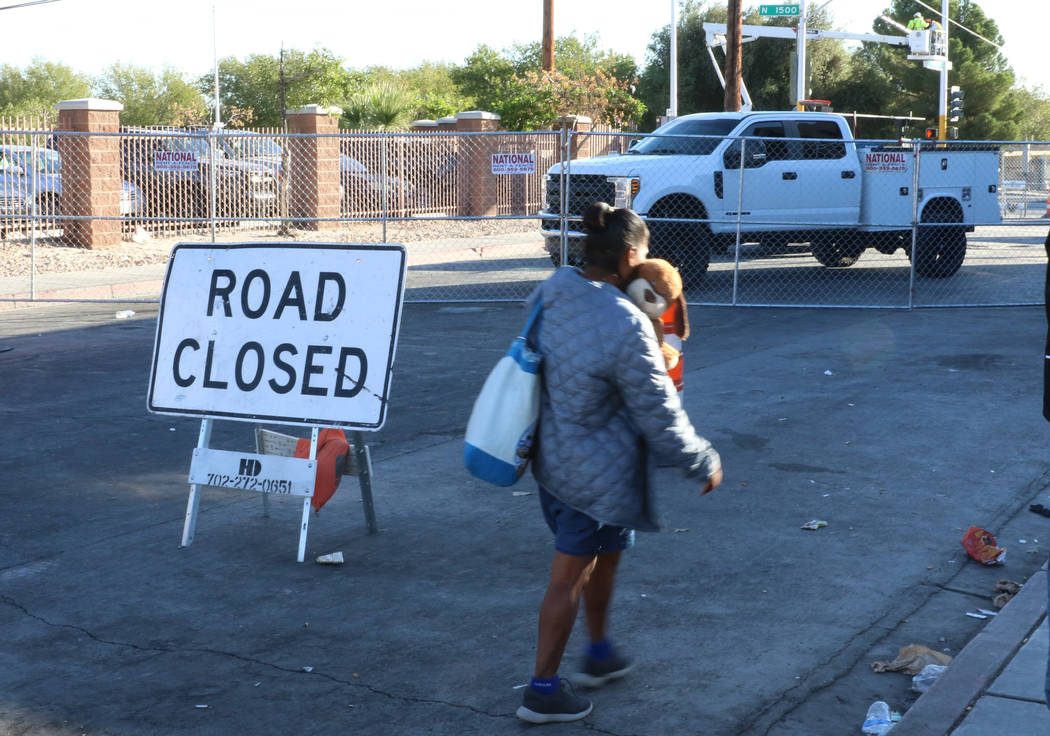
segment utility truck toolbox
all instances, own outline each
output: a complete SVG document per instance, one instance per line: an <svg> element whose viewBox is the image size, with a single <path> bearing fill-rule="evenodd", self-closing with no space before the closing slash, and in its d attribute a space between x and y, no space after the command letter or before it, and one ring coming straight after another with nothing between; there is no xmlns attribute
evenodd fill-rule
<svg viewBox="0 0 1050 736"><path fill-rule="evenodd" d="M679 117L639 140L627 153L571 161L565 172L560 164L551 168L546 175L546 202L540 216L547 251L555 265L560 265L563 220L567 234L569 262L578 263L581 257L583 211L598 199L618 207L631 207L647 220L651 234L650 252L677 264L687 282L706 272L712 252L723 252L740 237L741 241L809 243L815 259L828 268L852 266L868 246L889 254L902 247L915 261L916 274L925 277L947 277L956 273L966 256L966 234L977 224L998 223L998 151L994 146L938 147L857 145L843 116L820 111L702 113ZM916 241L912 252L912 227Z"/></svg>

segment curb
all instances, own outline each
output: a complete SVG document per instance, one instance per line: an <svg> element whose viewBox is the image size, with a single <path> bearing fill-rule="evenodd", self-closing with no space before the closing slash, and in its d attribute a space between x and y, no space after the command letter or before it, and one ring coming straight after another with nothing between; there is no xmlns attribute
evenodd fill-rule
<svg viewBox="0 0 1050 736"><path fill-rule="evenodd" d="M949 667L904 715L902 719L892 730L893 736L944 736L950 733L967 714L969 709L1012 659L1027 639L1041 623L1047 611L1047 571L1041 569L1025 583L1021 590L964 648Z"/></svg>
<svg viewBox="0 0 1050 736"><path fill-rule="evenodd" d="M29 292L0 295L0 309L27 307L37 305L46 300L95 300L118 301L158 301L163 287L163 278L127 282L37 290L31 299Z"/></svg>

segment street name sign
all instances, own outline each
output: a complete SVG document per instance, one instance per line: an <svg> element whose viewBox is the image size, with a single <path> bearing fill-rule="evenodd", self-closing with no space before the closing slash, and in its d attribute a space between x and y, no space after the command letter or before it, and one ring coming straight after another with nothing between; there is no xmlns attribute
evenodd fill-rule
<svg viewBox="0 0 1050 736"><path fill-rule="evenodd" d="M781 5L760 5L760 16L798 16L800 11L800 6L796 4L785 4Z"/></svg>

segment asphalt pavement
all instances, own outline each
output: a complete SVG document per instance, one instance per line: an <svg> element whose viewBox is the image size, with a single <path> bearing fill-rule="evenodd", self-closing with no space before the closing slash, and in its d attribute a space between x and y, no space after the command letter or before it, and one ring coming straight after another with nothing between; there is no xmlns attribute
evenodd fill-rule
<svg viewBox="0 0 1050 736"><path fill-rule="evenodd" d="M529 731L513 717L533 661L537 612L553 547L530 478L507 490L473 481L461 467L462 434L475 392L525 317L519 304L406 304L385 427L371 435L378 534L368 535L354 478L345 479L332 501L311 519L305 564L295 562L301 504L275 497L265 517L258 494L206 489L192 547L179 548L198 420L147 414L145 398L157 305L113 302L102 304L47 304L0 310L0 443L0 627L0 732L7 734L491 734ZM1046 652L1045 577L1050 521L1027 510L1032 502L1050 505L1049 427L1040 415L1044 317L1041 307L901 311L693 307L687 348L684 407L724 456L726 483L708 497L667 471L658 496L666 531L642 536L624 561L612 619L612 636L640 665L630 677L593 693L596 712L582 723L543 727L551 732L835 736L858 732L870 702L881 699L905 715L896 733L1042 735L1050 714L1040 702ZM926 695L912 693L910 676L870 669L912 643L949 653L956 661ZM991 568L968 559L959 541L971 524L990 530L1008 550L1005 566ZM219 421L212 445L249 451L252 424ZM1007 578L1026 586L998 615L981 620L965 614L992 608L995 582ZM563 672L570 672L584 644L581 625L570 643ZM319 565L314 557L341 550L344 565ZM804 522L820 519L828 526L803 531Z"/></svg>

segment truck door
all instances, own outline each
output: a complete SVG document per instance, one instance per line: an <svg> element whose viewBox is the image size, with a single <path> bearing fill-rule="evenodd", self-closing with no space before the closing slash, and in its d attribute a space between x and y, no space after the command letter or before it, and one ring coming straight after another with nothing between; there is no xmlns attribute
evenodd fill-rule
<svg viewBox="0 0 1050 736"><path fill-rule="evenodd" d="M733 229L739 213L742 230L750 232L772 231L796 228L797 216L794 200L799 187L790 142L785 140L786 130L781 121L764 121L751 124L741 132L742 138L734 141L723 153L723 219ZM744 149L743 180L741 185L741 149Z"/></svg>
<svg viewBox="0 0 1050 736"><path fill-rule="evenodd" d="M834 225L855 225L859 222L861 198L861 171L860 162L852 140L844 140L842 128L835 120L825 119L806 120L798 119L792 123L796 128L801 150L801 160L792 162L798 177L795 204L799 209L795 214L799 221L825 228Z"/></svg>

